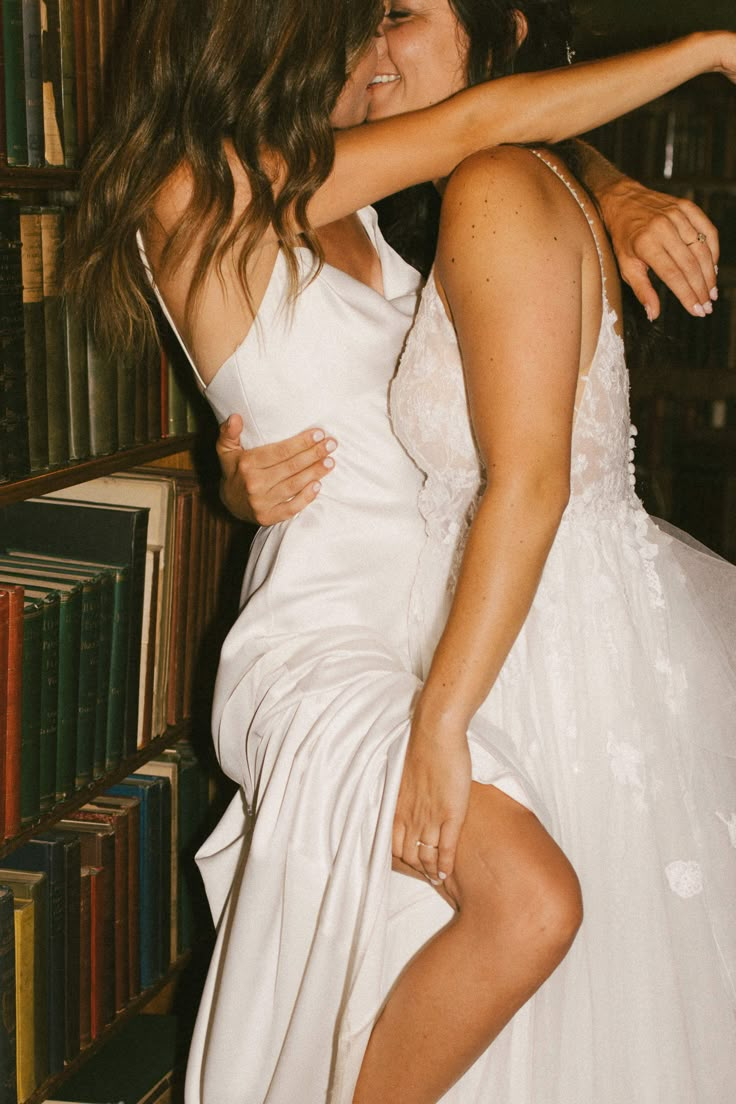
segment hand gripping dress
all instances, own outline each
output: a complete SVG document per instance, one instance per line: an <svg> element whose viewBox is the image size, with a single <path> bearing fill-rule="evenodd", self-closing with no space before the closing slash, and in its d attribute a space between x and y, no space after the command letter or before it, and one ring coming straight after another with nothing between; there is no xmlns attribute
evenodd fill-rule
<svg viewBox="0 0 736 1104"><path fill-rule="evenodd" d="M736 1090L736 568L685 538L665 531L646 514L634 491L634 429L630 424L627 369L605 290L599 342L576 413L572 445L571 496L525 625L472 727L492 726L498 784L533 809L572 861L582 883L585 917L576 942L558 970L444 1101L461 1104L734 1104ZM463 375L455 334L430 276L391 394L393 428L426 476L419 500L427 534L409 604L415 670L426 669L447 616L465 534L484 481L469 422Z"/></svg>

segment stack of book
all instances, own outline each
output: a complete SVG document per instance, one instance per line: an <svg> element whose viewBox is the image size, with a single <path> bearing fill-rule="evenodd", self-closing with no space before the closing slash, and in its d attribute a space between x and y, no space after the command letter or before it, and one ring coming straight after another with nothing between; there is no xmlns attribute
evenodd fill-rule
<svg viewBox="0 0 736 1104"><path fill-rule="evenodd" d="M22 1104L47 1077L61 1070L143 991L153 985L194 942L195 923L207 915L193 856L205 830L210 800L209 780L188 742L180 741L118 784L13 851L0 865L0 1102L17 1098Z"/></svg>
<svg viewBox="0 0 736 1104"><path fill-rule="evenodd" d="M4 107L0 114L0 158L12 166L75 168L84 153L101 117L108 85L107 64L111 55L121 0L2 0L0 47L4 69L2 84Z"/></svg>
<svg viewBox="0 0 736 1104"><path fill-rule="evenodd" d="M195 429L194 390L187 397L179 380L189 378L160 348L123 359L102 355L62 298L61 277L65 229L70 209L60 206L26 206L17 195L0 195L0 480L15 478L90 457L97 457L165 437L183 435Z"/></svg>
<svg viewBox="0 0 736 1104"><path fill-rule="evenodd" d="M171 727L191 717L205 639L209 655L215 623L221 624L218 603L234 613L238 602L232 592L238 574L223 571L236 528L223 513L208 508L192 472L151 468L93 480L66 491L7 506L0 513L0 667L0 758L4 769L0 797L1 834L9 840L68 797L104 775ZM230 588L223 594L222 579Z"/></svg>

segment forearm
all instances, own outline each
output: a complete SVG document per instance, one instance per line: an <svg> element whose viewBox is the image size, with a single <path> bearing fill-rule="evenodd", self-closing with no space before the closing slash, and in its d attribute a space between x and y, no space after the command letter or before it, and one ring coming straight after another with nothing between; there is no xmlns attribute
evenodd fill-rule
<svg viewBox="0 0 736 1104"><path fill-rule="evenodd" d="M471 526L451 610L417 706L417 724L420 729L425 717L435 728L439 720L455 731L463 731L490 691L527 616L560 521L566 500L560 487L527 486L523 480L486 492Z"/></svg>
<svg viewBox="0 0 736 1104"><path fill-rule="evenodd" d="M555 142L581 134L639 106L700 73L718 68L721 52L734 51L735 36L712 32L692 35L661 47L548 72L519 75L492 81L468 89L433 107L343 131L336 136L336 157L332 174L309 203L309 220L317 227L413 184L447 176L467 155L498 144L543 141Z"/></svg>

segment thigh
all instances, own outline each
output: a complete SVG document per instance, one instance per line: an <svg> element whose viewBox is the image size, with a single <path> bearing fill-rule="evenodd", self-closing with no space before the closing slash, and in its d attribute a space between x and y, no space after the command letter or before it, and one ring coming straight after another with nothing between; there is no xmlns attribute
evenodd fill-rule
<svg viewBox="0 0 736 1104"><path fill-rule="evenodd" d="M494 786L473 782L467 815L460 835L454 872L444 888L455 906L464 910L476 907L517 913L552 897L567 895L573 904L581 891L573 867L560 847L530 810Z"/></svg>

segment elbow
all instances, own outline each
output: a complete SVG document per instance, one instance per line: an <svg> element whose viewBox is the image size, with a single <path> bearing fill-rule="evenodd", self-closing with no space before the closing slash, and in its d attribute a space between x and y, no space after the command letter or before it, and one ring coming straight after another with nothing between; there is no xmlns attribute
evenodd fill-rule
<svg viewBox="0 0 736 1104"><path fill-rule="evenodd" d="M508 509L524 515L534 522L536 527L549 528L553 533L557 529L568 505L570 498L570 476L568 472L526 472L516 473L510 478L489 478L484 497L487 501L505 502Z"/></svg>

